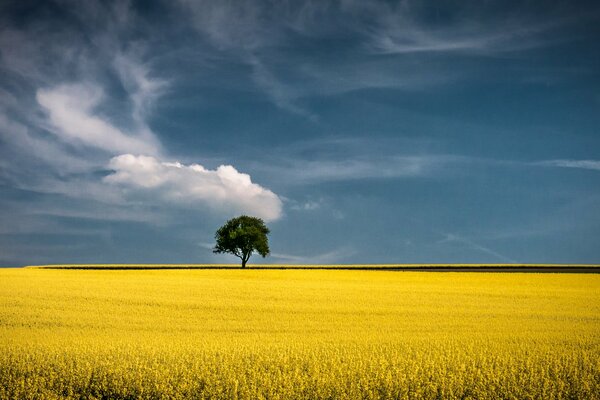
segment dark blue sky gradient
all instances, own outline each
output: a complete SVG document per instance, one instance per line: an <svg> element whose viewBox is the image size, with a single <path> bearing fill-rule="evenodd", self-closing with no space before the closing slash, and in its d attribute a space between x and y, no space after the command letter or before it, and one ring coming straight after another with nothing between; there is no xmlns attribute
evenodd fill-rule
<svg viewBox="0 0 600 400"><path fill-rule="evenodd" d="M180 1L149 2L7 1L0 6L0 266L48 263L192 263L233 262L237 259L211 253L214 232L227 218L244 213L263 216L272 230L270 263L599 263L600 256L600 7L597 2L569 1L401 1Z"/></svg>

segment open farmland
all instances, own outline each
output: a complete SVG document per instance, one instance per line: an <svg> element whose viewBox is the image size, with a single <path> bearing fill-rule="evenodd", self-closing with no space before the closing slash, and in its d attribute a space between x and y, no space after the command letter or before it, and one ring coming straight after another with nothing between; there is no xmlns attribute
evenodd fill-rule
<svg viewBox="0 0 600 400"><path fill-rule="evenodd" d="M29 268L0 270L0 398L307 398L600 398L600 274L454 273L351 270L247 270L232 269L164 270L67 270Z"/></svg>

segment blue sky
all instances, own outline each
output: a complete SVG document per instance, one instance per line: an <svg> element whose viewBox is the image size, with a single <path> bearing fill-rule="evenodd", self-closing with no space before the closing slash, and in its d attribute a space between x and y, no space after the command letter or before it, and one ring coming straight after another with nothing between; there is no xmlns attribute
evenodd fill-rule
<svg viewBox="0 0 600 400"><path fill-rule="evenodd" d="M48 263L191 263L234 262L238 259L211 253L214 232L226 219L243 213L263 217L271 228L271 263L434 263L484 262L599 263L600 255L600 5L591 1L289 1L148 1L4 1L0 7L0 266Z"/></svg>

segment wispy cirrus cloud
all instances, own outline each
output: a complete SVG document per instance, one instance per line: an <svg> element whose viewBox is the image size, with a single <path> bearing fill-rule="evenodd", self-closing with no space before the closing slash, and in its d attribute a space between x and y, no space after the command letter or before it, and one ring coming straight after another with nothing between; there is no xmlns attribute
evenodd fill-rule
<svg viewBox="0 0 600 400"><path fill-rule="evenodd" d="M436 18L431 15L431 7L407 2L366 1L320 2L306 1L273 3L260 0L240 2L220 2L179 0L180 4L202 39L213 45L221 57L229 58L249 65L254 83L277 107L316 121L319 113L302 103L302 99L313 96L336 94L370 88L414 89L451 82L469 75L458 69L450 70L426 59L428 54L437 54L450 57L442 61L444 65L465 56L489 56L534 49L556 43L557 35L548 40L547 33L575 23L586 16L563 15L551 6L540 16L540 9L523 7L519 9L503 8L499 13L497 7L479 2L468 2L461 6L449 7L445 5L434 6L441 13L448 13L447 18ZM301 57L285 48L301 42ZM331 52L325 53L319 52L318 41L331 47Z"/></svg>
<svg viewBox="0 0 600 400"><path fill-rule="evenodd" d="M585 169L592 170L596 170L600 171L600 160L582 160L560 159L555 160L550 160L542 161L534 163L536 165L549 167L570 168Z"/></svg>
<svg viewBox="0 0 600 400"><path fill-rule="evenodd" d="M451 54L461 53L470 54L491 55L532 49L553 44L556 38L551 41L543 37L544 33L575 21L563 19L560 15L550 20L540 20L538 15L523 16L519 15L506 15L503 19L493 18L478 18L476 13L471 20L467 16L459 17L454 23L426 25L418 22L418 16L411 14L408 8L400 7L385 13L381 13L378 18L382 22L369 35L371 39L369 45L374 52L384 54L443 53Z"/></svg>
<svg viewBox="0 0 600 400"><path fill-rule="evenodd" d="M151 136L146 120L155 103L168 87L169 82L165 79L152 76L149 66L136 60L134 56L124 53L120 53L115 56L114 62L114 66L122 84L127 91L132 105L132 109L131 116L137 125L138 129L142 130L146 135Z"/></svg>
<svg viewBox="0 0 600 400"><path fill-rule="evenodd" d="M533 3L515 7L511 5L501 6L495 3L474 1L466 1L459 3L425 3L346 0L341 7L346 13L362 17L356 19L351 29L361 35L365 48L377 54L418 56L418 53L427 53L458 56L462 54L477 55L490 55L529 50L554 44L569 39L559 35L554 35L550 38L547 33L597 17L597 10L590 10L584 7L563 7L559 4L550 4L543 11Z"/></svg>
<svg viewBox="0 0 600 400"><path fill-rule="evenodd" d="M182 0L180 2L184 9L190 11L193 25L217 50L227 53L250 67L252 71L251 75L254 82L279 108L311 118L316 118L310 112L300 107L294 102L296 95L293 88L287 85L276 76L261 54L265 48L275 45L283 39L284 34L281 24L276 19L276 10L281 10L281 5L275 4L268 5L260 1L236 2L219 2L203 1L197 2Z"/></svg>
<svg viewBox="0 0 600 400"><path fill-rule="evenodd" d="M460 235L447 233L445 234L445 238L437 242L438 244L447 243L458 243L462 245L466 246L479 252L493 257L498 260L502 262L517 263L517 261L498 252L490 248L465 237Z"/></svg>
<svg viewBox="0 0 600 400"><path fill-rule="evenodd" d="M441 162L436 156L390 156L388 157L359 157L342 160L316 160L296 161L290 164L277 166L273 166L273 172L279 175L281 179L294 184L300 184L369 179L378 179L423 176Z"/></svg>
<svg viewBox="0 0 600 400"><path fill-rule="evenodd" d="M317 121L319 116L297 105L296 100L301 96L301 92L292 87L285 84L280 80L276 78L275 74L269 69L265 62L255 55L249 55L247 61L253 68L252 76L255 82L261 89L265 91L275 104L280 108L290 112L307 118L313 121Z"/></svg>
<svg viewBox="0 0 600 400"><path fill-rule="evenodd" d="M391 179L408 179L422 177L442 176L447 173L449 167L458 167L469 164L490 162L491 161L465 156L450 154L439 154L425 151L432 144L427 141L398 139L377 141L337 136L338 137L323 137L319 139L286 143L285 147L278 148L267 156L263 156L261 161L250 162L252 169L271 180L288 186L318 184L328 182Z"/></svg>
<svg viewBox="0 0 600 400"><path fill-rule="evenodd" d="M71 153L66 149L64 144L38 134L26 125L13 120L4 114L0 113L0 140L3 144L3 147L8 154L4 154L4 160L11 164L6 166L6 169L12 168L12 164L10 154L17 155L28 154L33 157L29 159L29 163L44 165L59 173L67 174L87 171L97 165L93 160L75 155Z"/></svg>
<svg viewBox="0 0 600 400"><path fill-rule="evenodd" d="M323 253L307 255L299 255L283 253L273 253L271 256L275 259L283 263L304 264L308 265L333 264L350 260L354 256L357 254L357 249L347 246L343 246Z"/></svg>

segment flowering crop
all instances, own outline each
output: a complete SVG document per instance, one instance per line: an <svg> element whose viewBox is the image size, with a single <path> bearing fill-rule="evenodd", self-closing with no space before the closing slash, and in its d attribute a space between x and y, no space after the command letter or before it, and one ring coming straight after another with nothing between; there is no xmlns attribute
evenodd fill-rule
<svg viewBox="0 0 600 400"><path fill-rule="evenodd" d="M196 398L270 399L367 398L518 398L523 399L600 398L600 274L456 273L330 270L82 270L0 269L0 398L81 399L173 399Z"/></svg>

